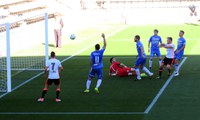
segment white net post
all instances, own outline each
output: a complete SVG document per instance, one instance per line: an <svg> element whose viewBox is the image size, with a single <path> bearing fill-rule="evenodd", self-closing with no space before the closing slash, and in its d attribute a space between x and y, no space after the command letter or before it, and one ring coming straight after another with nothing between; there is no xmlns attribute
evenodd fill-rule
<svg viewBox="0 0 200 120"><path fill-rule="evenodd" d="M7 58L6 56L7 61L6 65L7 63L7 92L11 92L11 65L10 50L10 24L8 23L6 23L6 52Z"/></svg>
<svg viewBox="0 0 200 120"><path fill-rule="evenodd" d="M45 13L45 19L44 17L45 21L45 62L46 60L45 64L47 62L49 58L48 57L48 53L49 55L48 50L48 13Z"/></svg>

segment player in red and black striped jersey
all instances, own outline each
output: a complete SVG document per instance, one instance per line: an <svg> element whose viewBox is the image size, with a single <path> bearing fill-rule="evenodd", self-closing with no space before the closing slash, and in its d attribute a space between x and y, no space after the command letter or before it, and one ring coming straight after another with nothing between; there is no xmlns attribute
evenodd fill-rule
<svg viewBox="0 0 200 120"><path fill-rule="evenodd" d="M116 61L116 58L112 57L111 59L110 57L110 64L111 62L109 75L112 76L116 76L116 75L121 77L128 76L136 76L135 69L133 68L128 67L122 63Z"/></svg>

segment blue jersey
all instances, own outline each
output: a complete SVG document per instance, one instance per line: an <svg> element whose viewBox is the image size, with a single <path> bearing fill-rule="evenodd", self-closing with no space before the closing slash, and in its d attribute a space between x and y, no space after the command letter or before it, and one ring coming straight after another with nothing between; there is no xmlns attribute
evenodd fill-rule
<svg viewBox="0 0 200 120"><path fill-rule="evenodd" d="M146 59L146 53L145 55L143 44L139 41L136 43L138 55L139 58L142 58L142 55L145 56ZM143 51L143 55L141 50L141 48Z"/></svg>
<svg viewBox="0 0 200 120"><path fill-rule="evenodd" d="M179 50L184 46L186 45L186 41L185 38L181 37L178 39L177 51L178 50ZM180 53L184 53L184 49L179 52Z"/></svg>
<svg viewBox="0 0 200 120"><path fill-rule="evenodd" d="M103 59L103 54L105 50L105 48L100 49L102 50L97 50L92 52L90 56L90 57L92 61L92 69L99 69L103 68L102 57Z"/></svg>
<svg viewBox="0 0 200 120"><path fill-rule="evenodd" d="M161 37L156 35L157 36L154 35L150 37L149 42L151 42L151 50L158 50L159 48L159 42L162 43L162 41Z"/></svg>

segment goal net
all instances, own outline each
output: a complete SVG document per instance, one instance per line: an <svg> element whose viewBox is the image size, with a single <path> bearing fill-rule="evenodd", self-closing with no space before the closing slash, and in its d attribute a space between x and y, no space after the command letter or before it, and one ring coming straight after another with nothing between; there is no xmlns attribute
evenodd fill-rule
<svg viewBox="0 0 200 120"><path fill-rule="evenodd" d="M0 29L0 84L0 92L10 92L12 88L19 85L23 82L29 79L43 70L45 65L45 60L48 59L48 15L46 14L43 14L32 17L21 18L21 20L13 21L8 21L7 23L1 24ZM11 84L12 82L12 86L11 88Z"/></svg>

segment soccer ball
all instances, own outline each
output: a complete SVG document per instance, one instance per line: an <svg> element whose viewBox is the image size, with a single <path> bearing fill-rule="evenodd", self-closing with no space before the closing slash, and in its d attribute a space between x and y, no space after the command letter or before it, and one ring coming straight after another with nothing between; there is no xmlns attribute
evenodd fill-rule
<svg viewBox="0 0 200 120"><path fill-rule="evenodd" d="M70 37L71 40L74 40L76 38L75 34L71 34Z"/></svg>

